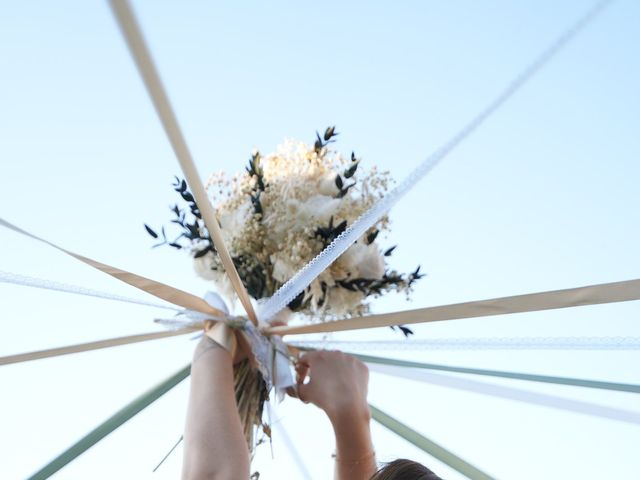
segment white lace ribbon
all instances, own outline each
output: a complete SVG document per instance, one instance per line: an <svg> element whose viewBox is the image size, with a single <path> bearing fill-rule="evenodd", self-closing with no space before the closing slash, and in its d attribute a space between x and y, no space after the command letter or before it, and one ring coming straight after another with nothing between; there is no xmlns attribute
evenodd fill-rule
<svg viewBox="0 0 640 480"><path fill-rule="evenodd" d="M597 2L583 17L564 32L518 75L482 110L460 130L437 150L416 167L400 184L358 218L340 235L318 255L314 258L281 287L264 305L259 314L259 319L264 322L268 321L287 305L356 241L368 231L377 222L405 195L456 147L479 127L540 70L574 37L592 20L610 4L611 0Z"/></svg>

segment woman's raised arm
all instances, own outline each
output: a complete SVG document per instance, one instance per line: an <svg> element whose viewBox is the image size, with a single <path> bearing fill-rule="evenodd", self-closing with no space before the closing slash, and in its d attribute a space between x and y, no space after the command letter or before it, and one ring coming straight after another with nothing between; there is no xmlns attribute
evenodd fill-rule
<svg viewBox="0 0 640 480"><path fill-rule="evenodd" d="M367 403L368 381L369 376L367 366L350 355L335 351L317 351L308 353L301 357L297 366L298 376L297 394L302 401L312 403L324 410L333 425L336 441L335 480L368 480L377 471L375 455L370 432L371 413ZM309 383L303 383L308 374Z"/></svg>
<svg viewBox="0 0 640 480"><path fill-rule="evenodd" d="M249 478L249 454L236 404L234 391L233 362L230 352L207 336L203 336L194 353L191 369L191 385L184 439L183 480L240 480Z"/></svg>

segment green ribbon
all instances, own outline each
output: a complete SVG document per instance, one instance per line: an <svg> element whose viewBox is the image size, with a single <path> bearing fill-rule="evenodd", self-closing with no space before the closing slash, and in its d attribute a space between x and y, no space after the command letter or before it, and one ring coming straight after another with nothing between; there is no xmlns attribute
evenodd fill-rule
<svg viewBox="0 0 640 480"><path fill-rule="evenodd" d="M373 406L369 405L371 410L373 419L379 423L422 450L428 454L439 460L468 478L474 480L493 480L495 479L441 446L430 440L414 430Z"/></svg>
<svg viewBox="0 0 640 480"><path fill-rule="evenodd" d="M66 450L37 472L30 476L28 480L43 480L48 478L101 440L144 409L181 382L190 374L190 364L183 368L165 380L131 402L121 409Z"/></svg>
<svg viewBox="0 0 640 480"><path fill-rule="evenodd" d="M491 370L449 366L437 364L423 363L394 359L379 357L357 354L351 354L366 363L374 363L388 365L450 372L497 377L520 380L574 386L636 393L640 393L640 385L599 381L565 377L560 377Z"/></svg>

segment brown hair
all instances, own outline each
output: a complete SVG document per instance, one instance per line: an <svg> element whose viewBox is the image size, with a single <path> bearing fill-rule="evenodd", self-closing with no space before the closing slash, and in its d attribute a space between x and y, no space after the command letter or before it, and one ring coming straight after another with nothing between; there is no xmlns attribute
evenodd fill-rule
<svg viewBox="0 0 640 480"><path fill-rule="evenodd" d="M406 459L398 459L387 464L372 476L370 480L442 480L441 478L420 463Z"/></svg>

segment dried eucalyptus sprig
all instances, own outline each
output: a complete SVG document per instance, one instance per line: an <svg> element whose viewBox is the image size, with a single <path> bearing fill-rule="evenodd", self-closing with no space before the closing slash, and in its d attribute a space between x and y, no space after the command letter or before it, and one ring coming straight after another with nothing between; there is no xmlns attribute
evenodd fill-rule
<svg viewBox="0 0 640 480"><path fill-rule="evenodd" d="M181 180L176 176L173 186L175 191L179 193L187 208L182 210L176 203L171 209L174 216L170 223L180 225L182 232L172 241L167 240L164 226L161 228L162 242L153 246L155 247L166 245L177 249L190 248L194 258L199 258L209 253L215 253L216 251L211 238L203 222L200 211L193 196L189 191L185 179ZM146 231L154 238L159 238L158 234L150 227L146 224L144 224ZM198 247L194 248L196 244Z"/></svg>

